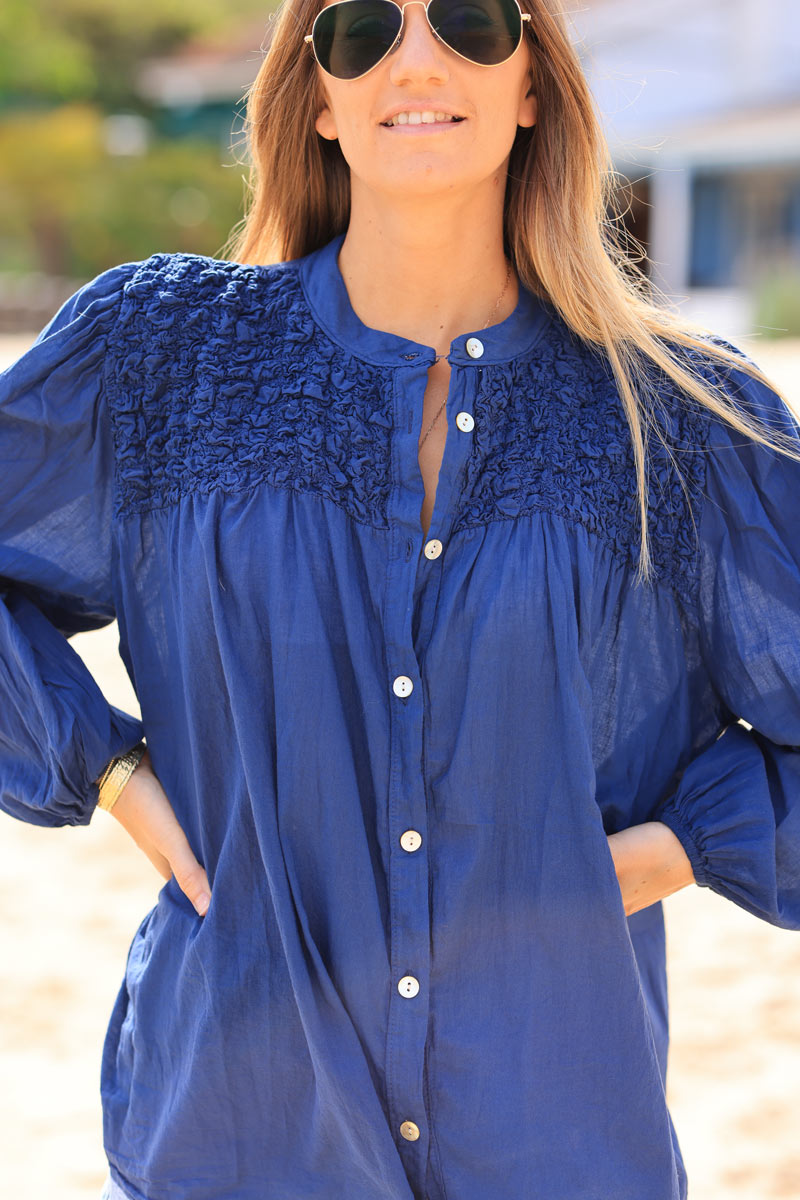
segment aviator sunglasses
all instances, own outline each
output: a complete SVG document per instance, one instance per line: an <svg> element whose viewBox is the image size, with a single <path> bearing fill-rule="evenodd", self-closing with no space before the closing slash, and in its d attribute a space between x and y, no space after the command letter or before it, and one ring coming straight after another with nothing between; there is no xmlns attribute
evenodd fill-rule
<svg viewBox="0 0 800 1200"><path fill-rule="evenodd" d="M404 23L404 9L392 0L338 0L320 11L304 41L311 44L315 58L325 72L337 78L350 80L361 77L378 65L400 41ZM427 0L410 0L424 4L428 23L435 37L464 59L474 64L489 66L502 64L512 56L522 40L523 22L531 19L529 12L523 13L517 0Z"/></svg>

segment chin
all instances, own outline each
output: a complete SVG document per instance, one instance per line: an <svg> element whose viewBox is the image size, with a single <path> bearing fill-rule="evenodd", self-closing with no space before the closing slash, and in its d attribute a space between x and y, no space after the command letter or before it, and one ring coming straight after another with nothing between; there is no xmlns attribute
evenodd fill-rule
<svg viewBox="0 0 800 1200"><path fill-rule="evenodd" d="M486 177L482 174L464 173L463 163L443 162L434 155L414 157L412 161L407 161L397 170L389 168L379 176L375 174L375 163L371 163L372 169L368 178L362 178L368 189L385 193L392 192L404 199L410 199L415 195L423 197L445 190L451 191L476 186ZM488 172L490 177L495 172Z"/></svg>

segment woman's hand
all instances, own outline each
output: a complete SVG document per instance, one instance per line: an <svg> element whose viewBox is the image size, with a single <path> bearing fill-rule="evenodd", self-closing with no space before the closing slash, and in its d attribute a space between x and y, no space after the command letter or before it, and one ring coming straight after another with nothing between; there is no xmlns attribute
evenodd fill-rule
<svg viewBox="0 0 800 1200"><path fill-rule="evenodd" d="M690 861L678 838L669 827L657 820L636 825L607 836L619 883L626 915L630 915L695 882Z"/></svg>
<svg viewBox="0 0 800 1200"><path fill-rule="evenodd" d="M196 859L163 788L153 770L147 749L110 811L165 878L169 880L173 874L180 888L190 900L200 915L205 915L210 900L211 890L205 870Z"/></svg>

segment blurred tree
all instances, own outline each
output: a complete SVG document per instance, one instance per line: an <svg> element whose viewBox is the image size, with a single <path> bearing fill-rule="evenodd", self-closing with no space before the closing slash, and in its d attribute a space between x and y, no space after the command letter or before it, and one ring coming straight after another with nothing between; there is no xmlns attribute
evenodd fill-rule
<svg viewBox="0 0 800 1200"><path fill-rule="evenodd" d="M753 321L762 336L767 338L800 337L800 258L787 254L786 258L762 265L754 291L755 308Z"/></svg>
<svg viewBox="0 0 800 1200"><path fill-rule="evenodd" d="M144 110L146 106L136 94L134 82L138 66L144 58L169 53L192 36L220 34L263 13L265 30L275 0L237 0L236 6L213 0L119 0L2 0L0 7L0 110L75 100L94 101L107 110L122 107Z"/></svg>
<svg viewBox="0 0 800 1200"><path fill-rule="evenodd" d="M241 216L244 186L241 166L221 166L217 143L187 137L175 143L162 139L153 143L145 154L111 157L106 154L103 113L90 104L70 104L48 112L9 113L0 124L0 264L8 272L43 271L50 274L88 279L113 263L139 260L158 250L216 254Z"/></svg>

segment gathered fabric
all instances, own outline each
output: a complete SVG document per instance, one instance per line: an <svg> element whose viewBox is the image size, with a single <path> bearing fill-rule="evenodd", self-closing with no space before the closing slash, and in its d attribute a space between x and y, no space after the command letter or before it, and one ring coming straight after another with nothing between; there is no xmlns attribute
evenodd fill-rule
<svg viewBox="0 0 800 1200"><path fill-rule="evenodd" d="M78 290L0 380L0 803L11 817L46 826L89 824L97 808L97 778L110 759L146 738L154 768L213 890L203 918L171 878L134 932L101 1053L102 1134L114 1187L131 1200L687 1200L687 1177L665 1095L669 1033L662 904L626 917L606 834L655 819L669 825L689 855L696 881L771 924L800 930L800 463L748 440L662 380L658 415L666 444L651 439L648 478L653 581L638 582L639 526L633 453L623 406L606 358L574 335L550 303L523 288L509 318L451 342L446 440L429 531L419 525L425 491L417 457L431 347L364 325L352 308L338 265L342 235L302 259L262 267L170 252L110 268ZM68 639L116 620L141 719L110 706ZM694 349L691 366L762 418L797 436L782 401L766 386Z"/></svg>

